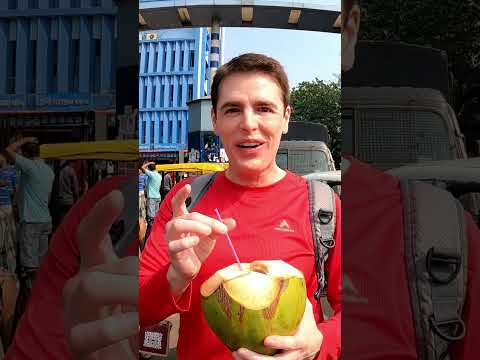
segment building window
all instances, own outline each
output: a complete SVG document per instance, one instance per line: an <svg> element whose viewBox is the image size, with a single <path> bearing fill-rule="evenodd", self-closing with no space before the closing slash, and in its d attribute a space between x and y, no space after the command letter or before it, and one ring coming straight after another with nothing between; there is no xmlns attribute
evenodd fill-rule
<svg viewBox="0 0 480 360"><path fill-rule="evenodd" d="M143 92L143 107L146 108L147 108L147 91L148 87L147 84L148 80L146 78L145 80Z"/></svg>
<svg viewBox="0 0 480 360"><path fill-rule="evenodd" d="M36 71L37 49L37 41L31 39L30 44L28 51L29 52L28 57L28 62L29 67L28 72L27 89L28 93L35 93L36 85Z"/></svg>
<svg viewBox="0 0 480 360"><path fill-rule="evenodd" d="M152 84L152 92L151 101L152 105L150 106L155 107L156 105L156 92L157 88L155 84Z"/></svg>
<svg viewBox="0 0 480 360"><path fill-rule="evenodd" d="M56 40L52 40L51 64L51 69L52 73L50 85L49 87L51 92L56 92L57 87L58 59L58 41Z"/></svg>
<svg viewBox="0 0 480 360"><path fill-rule="evenodd" d="M15 94L15 88L16 66L16 41L9 41L7 47L7 85L6 94Z"/></svg>
<svg viewBox="0 0 480 360"><path fill-rule="evenodd" d="M182 101L182 87L184 87L179 84L177 90L178 88L177 95L177 106L183 106Z"/></svg>
<svg viewBox="0 0 480 360"><path fill-rule="evenodd" d="M187 98L189 102L190 101L193 99L193 84L189 84L188 87L188 94Z"/></svg>
<svg viewBox="0 0 480 360"><path fill-rule="evenodd" d="M171 70L172 72L175 71L175 55L176 53L175 48L173 48L171 54Z"/></svg>
<svg viewBox="0 0 480 360"><path fill-rule="evenodd" d="M165 72L166 70L166 66L167 52L167 48L165 45L165 51L163 53L163 57L162 70L160 71Z"/></svg>
<svg viewBox="0 0 480 360"><path fill-rule="evenodd" d="M95 58L94 66L95 64L94 79L94 87L93 92L95 93L99 93L100 91L101 69L101 41L100 39L96 39L94 40L95 44L95 55L94 60Z"/></svg>
<svg viewBox="0 0 480 360"><path fill-rule="evenodd" d="M29 8L32 9L38 9L39 6L38 1L39 0L29 0Z"/></svg>
<svg viewBox="0 0 480 360"><path fill-rule="evenodd" d="M141 144L146 144L146 121L142 121L142 125L141 134L140 133L141 137Z"/></svg>
<svg viewBox="0 0 480 360"><path fill-rule="evenodd" d="M190 56L189 60L190 60L189 66L190 70L193 70L194 69L195 57L195 52L194 50L190 50Z"/></svg>
<svg viewBox="0 0 480 360"><path fill-rule="evenodd" d="M58 8L59 6L59 0L50 0L49 3L49 7L52 8Z"/></svg>
<svg viewBox="0 0 480 360"><path fill-rule="evenodd" d="M164 87L161 83L159 86L160 95L159 93L159 107L163 107L164 103Z"/></svg>
<svg viewBox="0 0 480 360"><path fill-rule="evenodd" d="M100 7L101 5L101 0L91 0L91 7Z"/></svg>
<svg viewBox="0 0 480 360"><path fill-rule="evenodd" d="M81 6L80 2L82 1L80 0L71 0L71 8L80 8Z"/></svg>
<svg viewBox="0 0 480 360"><path fill-rule="evenodd" d="M153 53L154 58L153 59L153 71L156 72L158 60L158 53L157 49L154 48Z"/></svg>
<svg viewBox="0 0 480 360"><path fill-rule="evenodd" d="M174 85L172 85L174 84L170 85L170 94L169 103L169 107L173 107L173 103L174 89Z"/></svg>
<svg viewBox="0 0 480 360"><path fill-rule="evenodd" d="M149 60L150 52L148 47L146 47L145 56L145 60L144 73L148 73L149 71Z"/></svg>
<svg viewBox="0 0 480 360"><path fill-rule="evenodd" d="M80 40L76 39L72 41L72 69L73 73L71 87L71 91L74 92L78 91L79 87L80 62Z"/></svg>
<svg viewBox="0 0 480 360"><path fill-rule="evenodd" d="M184 50L181 50L180 53L180 60L179 62L180 66L179 66L181 71L182 69L183 71L184 55Z"/></svg>
<svg viewBox="0 0 480 360"><path fill-rule="evenodd" d="M17 0L8 0L8 9L12 10L13 9L17 9Z"/></svg>
<svg viewBox="0 0 480 360"><path fill-rule="evenodd" d="M152 118L152 122L151 120L149 124L150 126L150 142L151 144L155 142L154 139L155 141L155 122Z"/></svg>

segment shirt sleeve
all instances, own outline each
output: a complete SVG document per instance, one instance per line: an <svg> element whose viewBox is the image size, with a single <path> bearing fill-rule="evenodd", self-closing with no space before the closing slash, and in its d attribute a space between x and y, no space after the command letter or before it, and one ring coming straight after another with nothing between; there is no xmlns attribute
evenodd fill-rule
<svg viewBox="0 0 480 360"><path fill-rule="evenodd" d="M480 232L477 226L474 222L470 214L466 214L466 227L468 247L467 266L467 289L465 302L463 310L463 319L466 329L466 334L463 340L452 343L452 358L457 359L475 359L479 358L478 345L480 342L480 323L478 320L480 317L480 309L478 305L480 302Z"/></svg>
<svg viewBox="0 0 480 360"><path fill-rule="evenodd" d="M165 229L166 223L172 218L172 212L170 203L172 196L186 183L184 182L179 184L170 192L162 203L153 225L152 231L146 246L140 258L139 281L139 306L140 326L145 327L156 324L173 314L190 310L192 290L190 284L179 298L175 298L170 289L166 276L170 264L165 235Z"/></svg>
<svg viewBox="0 0 480 360"><path fill-rule="evenodd" d="M335 360L339 358L341 354L341 206L340 199L336 195L336 217L335 232L334 236L335 240L335 246L332 251L326 264L326 270L328 278L327 289L327 299L334 313L329 319L318 324L318 327L323 336L323 342L319 353L317 357L318 360ZM318 303L321 311L321 302Z"/></svg>
<svg viewBox="0 0 480 360"><path fill-rule="evenodd" d="M16 153L15 160L15 167L19 170L20 170L22 174L26 174L31 175L34 171L34 161L26 158L21 155L17 154Z"/></svg>
<svg viewBox="0 0 480 360"><path fill-rule="evenodd" d="M152 176L153 174L153 172L147 169L145 169L145 174L147 178L148 176L148 178Z"/></svg>

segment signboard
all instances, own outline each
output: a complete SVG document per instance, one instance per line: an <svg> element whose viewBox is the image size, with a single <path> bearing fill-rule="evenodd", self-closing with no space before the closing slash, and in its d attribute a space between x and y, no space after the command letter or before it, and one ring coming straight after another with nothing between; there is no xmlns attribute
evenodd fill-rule
<svg viewBox="0 0 480 360"><path fill-rule="evenodd" d="M78 94L66 93L64 94L57 94L37 95L37 99L36 104L39 107L57 107L80 106L90 105L90 98L89 94Z"/></svg>
<svg viewBox="0 0 480 360"><path fill-rule="evenodd" d="M5 109L13 109L24 108L26 105L26 96L24 95L0 95L0 109L4 110Z"/></svg>

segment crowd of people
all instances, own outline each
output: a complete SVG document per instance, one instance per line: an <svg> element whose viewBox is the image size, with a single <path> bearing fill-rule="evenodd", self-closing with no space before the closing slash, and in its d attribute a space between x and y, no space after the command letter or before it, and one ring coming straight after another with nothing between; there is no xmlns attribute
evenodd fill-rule
<svg viewBox="0 0 480 360"><path fill-rule="evenodd" d="M139 175L138 181L139 193L139 214L140 228L145 227L145 239L147 239L153 224L153 221L158 211L161 202L176 183L178 180L174 173L170 172L165 172L163 175L156 170L156 165L153 161L143 162L138 171Z"/></svg>
<svg viewBox="0 0 480 360"><path fill-rule="evenodd" d="M88 183L86 179L86 165L84 161L59 161L49 163L40 158L40 144L36 138L19 136L0 152L0 280L2 299L0 303L2 316L1 343L2 347L8 347L16 324L22 314L30 293L33 280L48 249L51 236L69 210L88 189Z"/></svg>

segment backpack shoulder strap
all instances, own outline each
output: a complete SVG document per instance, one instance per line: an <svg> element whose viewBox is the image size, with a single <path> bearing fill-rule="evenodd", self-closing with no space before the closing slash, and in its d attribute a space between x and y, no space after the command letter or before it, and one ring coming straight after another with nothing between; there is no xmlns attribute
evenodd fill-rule
<svg viewBox="0 0 480 360"><path fill-rule="evenodd" d="M327 278L325 272L325 264L328 258L330 249L335 246L335 240L334 236L336 220L336 215L335 194L332 188L327 184L321 181L312 179L308 181L310 216L315 256L315 268L317 275L318 287L315 296L317 300L326 293Z"/></svg>
<svg viewBox="0 0 480 360"><path fill-rule="evenodd" d="M450 359L448 353L450 344L454 341L462 339L465 334L465 326L461 317L466 291L466 277L467 253L463 207L450 193L442 189L423 182L404 180L401 184L404 207L405 254L417 343L417 358L427 360Z"/></svg>
<svg viewBox="0 0 480 360"><path fill-rule="evenodd" d="M188 202L187 206L187 210L190 212L198 202L204 195L208 190L213 183L218 173L209 173L195 177L190 184L192 189Z"/></svg>

